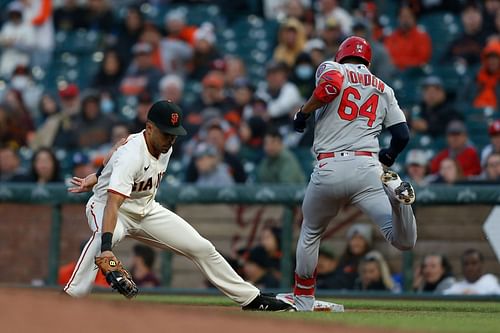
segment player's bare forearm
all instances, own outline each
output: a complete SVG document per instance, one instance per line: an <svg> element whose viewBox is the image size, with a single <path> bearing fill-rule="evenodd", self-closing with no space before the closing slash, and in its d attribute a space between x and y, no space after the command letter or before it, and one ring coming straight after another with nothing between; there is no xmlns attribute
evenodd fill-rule
<svg viewBox="0 0 500 333"><path fill-rule="evenodd" d="M301 112L305 114L309 114L322 107L326 104L318 99L313 95L312 95L306 103L302 106L301 111Z"/></svg>
<svg viewBox="0 0 500 333"><path fill-rule="evenodd" d="M125 199L125 197L121 195L109 192L108 193L108 197L104 212L102 227L102 232L104 233L108 232L112 233L114 231L117 221L118 214L118 210L123 203Z"/></svg>

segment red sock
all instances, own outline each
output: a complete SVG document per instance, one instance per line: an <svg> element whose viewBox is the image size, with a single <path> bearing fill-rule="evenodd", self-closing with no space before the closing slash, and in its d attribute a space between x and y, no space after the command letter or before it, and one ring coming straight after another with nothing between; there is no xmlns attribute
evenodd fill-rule
<svg viewBox="0 0 500 333"><path fill-rule="evenodd" d="M314 296L315 292L316 276L316 270L313 274L313 277L309 278L301 278L296 272L295 275L295 280L294 295L301 296Z"/></svg>

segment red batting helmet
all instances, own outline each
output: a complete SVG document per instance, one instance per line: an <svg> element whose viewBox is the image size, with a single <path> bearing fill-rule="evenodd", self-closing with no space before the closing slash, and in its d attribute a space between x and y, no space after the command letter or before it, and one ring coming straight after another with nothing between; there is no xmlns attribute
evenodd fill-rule
<svg viewBox="0 0 500 333"><path fill-rule="evenodd" d="M336 54L335 59L336 62L340 62L344 59L348 57L356 57L360 58L365 61L367 65L371 62L371 58L372 54L371 47L368 42L364 39L360 37L355 36L351 36L342 42Z"/></svg>

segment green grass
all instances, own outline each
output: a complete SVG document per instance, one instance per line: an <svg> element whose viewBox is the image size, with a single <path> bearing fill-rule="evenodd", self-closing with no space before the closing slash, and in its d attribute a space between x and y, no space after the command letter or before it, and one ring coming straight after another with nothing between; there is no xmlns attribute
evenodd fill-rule
<svg viewBox="0 0 500 333"><path fill-rule="evenodd" d="M443 332L464 333L468 332L495 333L500 332L500 303L492 302L464 301L398 300L364 300L343 299L335 301L345 305L346 313L253 313L248 315L263 316L274 316L281 319L293 319L337 323L348 326L382 328L406 330L421 332ZM183 305L212 306L235 306L235 304L225 297L212 296L142 295L137 298L138 301Z"/></svg>

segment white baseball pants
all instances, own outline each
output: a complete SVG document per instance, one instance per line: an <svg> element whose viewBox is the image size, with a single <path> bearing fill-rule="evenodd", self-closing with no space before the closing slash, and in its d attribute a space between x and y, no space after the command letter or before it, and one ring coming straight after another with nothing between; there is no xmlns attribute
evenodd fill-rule
<svg viewBox="0 0 500 333"><path fill-rule="evenodd" d="M231 267L215 248L211 242L201 236L193 227L180 217L162 206L154 201L144 216L132 215L119 211L117 223L113 235L113 246L117 244L127 236L156 247L172 250L189 258L197 265L209 281L228 297L243 306L251 302L260 292L257 288L242 279ZM92 196L87 203L86 210L89 226L93 233L82 252L73 273L63 291L74 297L81 297L90 293L97 273L97 267L94 263L94 258L100 254L102 225L105 203L95 201Z"/></svg>

